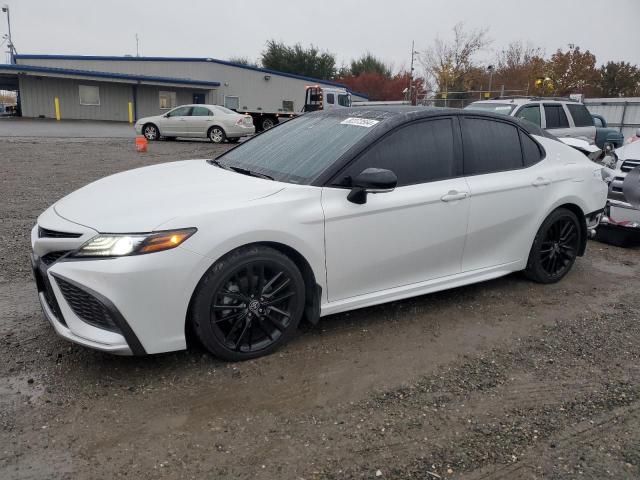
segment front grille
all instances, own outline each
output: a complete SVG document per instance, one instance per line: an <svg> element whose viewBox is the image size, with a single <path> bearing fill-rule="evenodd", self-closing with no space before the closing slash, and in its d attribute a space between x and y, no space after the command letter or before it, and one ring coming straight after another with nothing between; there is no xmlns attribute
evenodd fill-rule
<svg viewBox="0 0 640 480"><path fill-rule="evenodd" d="M627 173L634 169L635 168L640 166L640 160L638 160L628 159L623 162L621 166L621 171Z"/></svg>
<svg viewBox="0 0 640 480"><path fill-rule="evenodd" d="M78 238L82 236L82 233L61 232L52 230L46 229L42 227L38 227L38 234L39 238Z"/></svg>
<svg viewBox="0 0 640 480"><path fill-rule="evenodd" d="M81 319L87 323L96 327L114 332L121 333L114 320L113 316L105 305L98 300L95 296L65 280L56 276L56 281L66 301L69 305L72 311Z"/></svg>
<svg viewBox="0 0 640 480"><path fill-rule="evenodd" d="M60 251L50 252L44 255L40 259L42 263L48 267L70 252L70 251L66 250L68 251Z"/></svg>

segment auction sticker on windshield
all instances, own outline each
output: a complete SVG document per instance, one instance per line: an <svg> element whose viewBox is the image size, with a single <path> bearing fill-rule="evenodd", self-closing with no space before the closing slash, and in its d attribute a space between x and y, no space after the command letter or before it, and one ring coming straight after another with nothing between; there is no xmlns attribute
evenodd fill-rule
<svg viewBox="0 0 640 480"><path fill-rule="evenodd" d="M379 123L379 120L368 119L364 118L349 117L341 122L341 124L350 125L354 125L369 128Z"/></svg>

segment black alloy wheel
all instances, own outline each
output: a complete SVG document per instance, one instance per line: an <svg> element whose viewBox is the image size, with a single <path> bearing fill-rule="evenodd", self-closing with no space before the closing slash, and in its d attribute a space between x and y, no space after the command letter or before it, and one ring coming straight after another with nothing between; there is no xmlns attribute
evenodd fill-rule
<svg viewBox="0 0 640 480"><path fill-rule="evenodd" d="M540 228L533 244L529 258L526 274L534 280L543 283L552 283L558 281L566 275L572 267L578 254L582 239L582 233L578 219L574 213L564 208L555 211L548 217Z"/></svg>
<svg viewBox="0 0 640 480"><path fill-rule="evenodd" d="M254 358L271 352L288 339L298 326L304 306L304 282L298 269L289 258L277 251L266 247L254 247L250 249L244 249L228 258L224 258L213 266L202 280L195 297L193 308L196 331L203 344L215 355L224 359L234 361Z"/></svg>

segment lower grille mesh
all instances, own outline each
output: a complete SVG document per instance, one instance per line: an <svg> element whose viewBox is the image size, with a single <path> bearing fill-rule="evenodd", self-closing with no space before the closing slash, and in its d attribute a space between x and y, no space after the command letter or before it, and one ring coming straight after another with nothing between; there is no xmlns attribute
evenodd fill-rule
<svg viewBox="0 0 640 480"><path fill-rule="evenodd" d="M114 320L113 316L109 311L105 305L100 302L97 298L84 290L56 276L56 281L66 301L69 305L72 311L81 319L87 323L96 327L114 332L121 333Z"/></svg>

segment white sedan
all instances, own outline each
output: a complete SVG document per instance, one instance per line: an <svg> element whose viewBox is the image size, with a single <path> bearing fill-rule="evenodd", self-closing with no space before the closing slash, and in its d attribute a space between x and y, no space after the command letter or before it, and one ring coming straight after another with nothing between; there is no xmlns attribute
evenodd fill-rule
<svg viewBox="0 0 640 480"><path fill-rule="evenodd" d="M607 188L599 166L536 127L510 117L472 111L388 106L344 109L310 113L266 131L213 160L182 161L141 168L107 177L66 196L43 213L32 231L33 268L44 313L59 335L88 347L121 354L146 354L186 349L186 330L193 330L206 349L225 360L241 360L271 353L292 336L302 319L315 323L322 316L479 282L521 271L536 282L549 283L562 279L586 248L588 230L597 224L607 199Z"/></svg>
<svg viewBox="0 0 640 480"><path fill-rule="evenodd" d="M161 137L169 139L179 137L208 138L214 143L221 143L226 140L233 143L237 142L240 138L255 133L252 117L248 115L243 115L221 106L196 104L180 106L173 109L162 115L142 118L135 123L136 134L143 135L149 140L157 140Z"/></svg>

